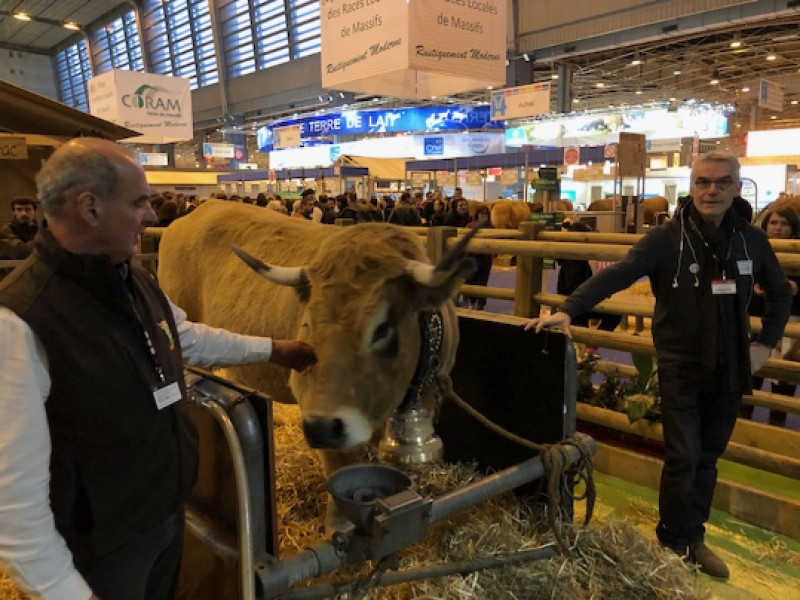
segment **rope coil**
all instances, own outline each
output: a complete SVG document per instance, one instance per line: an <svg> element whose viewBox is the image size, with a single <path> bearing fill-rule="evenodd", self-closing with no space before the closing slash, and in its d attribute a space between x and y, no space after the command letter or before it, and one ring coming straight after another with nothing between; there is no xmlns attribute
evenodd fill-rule
<svg viewBox="0 0 800 600"><path fill-rule="evenodd" d="M571 520L563 519L561 499L568 498L574 501L586 500L586 513L583 525L586 526L590 521L593 513L596 497L596 488L593 476L593 466L591 453L582 439L574 436L566 438L554 444L538 444L511 432L490 420L466 402L453 390L452 382L448 376L440 374L437 378L441 400L451 400L468 414L495 433L523 447L533 450L541 455L547 482L548 506L548 521L563 554L570 556L573 532ZM576 447L581 458L573 465L569 465L569 446ZM574 487L582 481L586 485L585 493L575 497Z"/></svg>

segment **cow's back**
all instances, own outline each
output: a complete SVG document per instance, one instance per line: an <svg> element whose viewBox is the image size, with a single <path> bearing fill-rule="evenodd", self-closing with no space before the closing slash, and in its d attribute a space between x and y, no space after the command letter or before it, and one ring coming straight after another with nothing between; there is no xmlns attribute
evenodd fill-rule
<svg viewBox="0 0 800 600"><path fill-rule="evenodd" d="M296 335L302 307L293 288L274 284L256 275L230 248L235 245L263 261L284 266L300 266L306 264L316 252L323 237L333 232L333 227L293 218L257 206L223 201L208 201L190 214L177 220L165 230L159 249L159 280L162 288L172 301L186 311L189 319L239 333L292 340ZM241 382L266 392L283 401L291 401L287 383L287 372L277 367L259 365L231 369L231 375Z"/></svg>

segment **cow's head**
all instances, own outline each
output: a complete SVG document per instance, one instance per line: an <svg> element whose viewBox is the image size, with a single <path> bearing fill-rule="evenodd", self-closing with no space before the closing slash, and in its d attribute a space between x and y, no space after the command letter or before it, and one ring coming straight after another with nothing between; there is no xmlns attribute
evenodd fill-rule
<svg viewBox="0 0 800 600"><path fill-rule="evenodd" d="M450 300L457 287L474 269L473 260L464 257L464 250L474 231L468 235L435 266L428 263L421 243L415 235L399 227L379 224L363 224L344 228L323 240L312 262L302 267L283 267L266 264L238 249L233 250L254 270L273 283L295 287L304 306L298 325L296 339L309 343L316 352L318 363L309 375L290 374L290 387L301 408L306 438L312 447L345 450L366 443L400 404L414 374L420 350L419 312L440 307L452 313L453 306Z"/></svg>

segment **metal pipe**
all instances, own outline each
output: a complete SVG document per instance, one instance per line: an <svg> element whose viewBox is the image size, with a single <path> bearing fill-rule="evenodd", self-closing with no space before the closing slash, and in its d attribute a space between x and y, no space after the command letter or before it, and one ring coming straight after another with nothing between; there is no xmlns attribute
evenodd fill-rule
<svg viewBox="0 0 800 600"><path fill-rule="evenodd" d="M210 412L220 424L230 449L237 489L239 555L241 582L242 600L256 600L253 561L251 510L247 474L241 445L231 420L225 410L213 400L199 399L198 403Z"/></svg>
<svg viewBox="0 0 800 600"><path fill-rule="evenodd" d="M187 505L185 513L185 523L188 531L204 544L210 548L212 552L219 557L226 563L231 565L235 565L239 556L233 540L200 513Z"/></svg>
<svg viewBox="0 0 800 600"><path fill-rule="evenodd" d="M257 565L256 574L260 578L263 597L267 599L275 598L282 595L293 586L307 579L319 576L342 567L346 564L347 555L345 546L326 541L277 563L268 565Z"/></svg>
<svg viewBox="0 0 800 600"><path fill-rule="evenodd" d="M386 587L409 582L446 576L450 575L470 573L479 570L501 567L534 560L548 559L559 554L553 545L548 545L542 547L503 556L491 556L405 570L383 573L375 587ZM323 584L289 591L281 595L281 599L302 600L314 600L322 598L332 598L340 594L351 592L358 582L353 580L336 584Z"/></svg>
<svg viewBox="0 0 800 600"><path fill-rule="evenodd" d="M463 488L444 495L434 500L431 508L430 523L437 522L498 495L539 478L545 474L545 469L541 457L538 456L503 470L477 482ZM580 458L579 450L571 444L568 448L569 463L573 463ZM596 451L596 442L591 438L582 434L577 434L586 444L593 455Z"/></svg>

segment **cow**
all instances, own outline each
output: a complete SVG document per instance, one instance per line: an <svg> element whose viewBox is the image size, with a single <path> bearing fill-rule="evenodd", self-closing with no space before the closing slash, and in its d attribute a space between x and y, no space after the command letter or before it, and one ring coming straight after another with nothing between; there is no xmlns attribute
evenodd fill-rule
<svg viewBox="0 0 800 600"><path fill-rule="evenodd" d="M659 196L653 196L644 199L642 202L642 207L643 223L649 226L657 225L657 217L659 213L669 213L669 202L665 197Z"/></svg>
<svg viewBox="0 0 800 600"><path fill-rule="evenodd" d="M493 202L491 208L491 222L495 228L509 228L514 229L518 228L520 222L528 220L531 213L531 206L526 202L518 200L510 200L502 199Z"/></svg>
<svg viewBox="0 0 800 600"><path fill-rule="evenodd" d="M471 259L463 257L466 235L454 254L449 252L435 268L428 260L420 238L404 228L382 223L365 223L349 227L336 227L283 216L249 204L209 201L165 229L160 247L158 275L163 291L194 320L246 334L303 340L313 346L319 361L310 374L303 375L269 364L230 368L232 378L270 395L275 401L299 403L305 436L311 446L319 449L325 475L352 461L352 451L376 438L386 420L403 402L413 377L417 381L417 367L423 342L421 316L439 309L444 333L435 378L447 378L455 357L459 331L452 294L475 267ZM419 402L432 413L438 388L431 385ZM247 265L264 277L257 278Z"/></svg>

